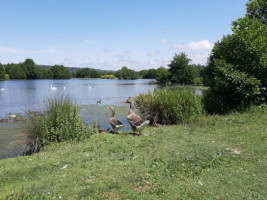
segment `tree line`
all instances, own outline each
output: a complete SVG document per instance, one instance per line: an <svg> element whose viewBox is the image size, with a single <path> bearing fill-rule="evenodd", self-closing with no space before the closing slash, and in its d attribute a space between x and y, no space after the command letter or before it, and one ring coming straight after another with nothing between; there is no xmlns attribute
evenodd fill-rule
<svg viewBox="0 0 267 200"><path fill-rule="evenodd" d="M65 67L62 65L55 65L51 67L47 68L43 68L36 65L33 60L28 58L24 62L17 64L12 63L5 66L5 68L0 62L0 80L11 79L58 79L81 78L95 78L116 79L120 79L132 80L140 78L147 79L157 79L161 83L171 82L169 81L175 82L175 80L182 84L191 84L195 82L201 83L201 81L194 81L200 76L200 72L203 66L199 65L193 65L185 66L189 68L186 72L187 74L187 78L179 81L179 77L175 78L176 77L169 74L176 73L175 70L168 70L163 67L156 69L152 69L137 71L128 68L124 65L120 70L114 71L110 71L102 72L102 71L90 68L84 68L80 69L75 72L70 72L67 67ZM186 57L185 53L181 54ZM179 55L176 55L175 57L175 58Z"/></svg>

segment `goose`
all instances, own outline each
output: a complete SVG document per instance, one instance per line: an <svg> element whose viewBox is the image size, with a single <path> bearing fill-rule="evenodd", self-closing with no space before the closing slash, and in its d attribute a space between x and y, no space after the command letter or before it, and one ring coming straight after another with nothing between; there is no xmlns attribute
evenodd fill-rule
<svg viewBox="0 0 267 200"><path fill-rule="evenodd" d="M141 131L144 130L145 127L150 123L149 120L145 121L141 119L141 117L134 112L134 104L132 98L129 97L125 102L125 103L129 103L130 104L130 108L129 113L127 117L127 119L135 135L136 130L137 131L138 131L141 136Z"/></svg>
<svg viewBox="0 0 267 200"><path fill-rule="evenodd" d="M113 106L109 106L111 107L106 108L112 111L111 117L110 119L110 123L113 129L114 133L116 133L118 129L122 128L123 126L122 122L118 120L115 116L115 110Z"/></svg>
<svg viewBox="0 0 267 200"><path fill-rule="evenodd" d="M51 91L53 91L57 90L57 87L55 87L51 85Z"/></svg>
<svg viewBox="0 0 267 200"><path fill-rule="evenodd" d="M101 104L101 99L100 99L96 101L98 102L97 103Z"/></svg>
<svg viewBox="0 0 267 200"><path fill-rule="evenodd" d="M7 89L4 88L0 88L0 91L5 91Z"/></svg>

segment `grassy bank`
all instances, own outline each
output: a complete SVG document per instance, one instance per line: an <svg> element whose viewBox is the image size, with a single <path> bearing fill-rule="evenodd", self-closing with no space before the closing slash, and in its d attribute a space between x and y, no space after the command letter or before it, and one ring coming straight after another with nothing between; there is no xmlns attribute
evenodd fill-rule
<svg viewBox="0 0 267 200"><path fill-rule="evenodd" d="M95 134L89 139L79 142L65 142L46 146L43 152L31 156L19 157L0 161L0 199L53 199L84 199L191 199L264 199L267 195L266 179L267 173L266 123L267 119L267 108L252 108L251 110L242 114L234 114L223 116L213 116L204 118L197 124L174 126L167 126L159 128L148 128L144 131L142 136L135 136L125 133L120 135L104 134Z"/></svg>

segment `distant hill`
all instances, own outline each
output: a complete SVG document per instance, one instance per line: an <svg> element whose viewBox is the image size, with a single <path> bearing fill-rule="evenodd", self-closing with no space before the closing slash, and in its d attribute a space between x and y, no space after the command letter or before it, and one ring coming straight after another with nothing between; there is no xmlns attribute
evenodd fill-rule
<svg viewBox="0 0 267 200"><path fill-rule="evenodd" d="M76 72L81 69L82 69L84 68L72 67L66 67L71 73ZM49 65L38 65L37 63L36 67L37 66L44 69L48 69L53 66ZM110 72L112 71L113 73L113 70L106 70L94 69L103 73ZM93 69L95 68L91 68L89 69Z"/></svg>

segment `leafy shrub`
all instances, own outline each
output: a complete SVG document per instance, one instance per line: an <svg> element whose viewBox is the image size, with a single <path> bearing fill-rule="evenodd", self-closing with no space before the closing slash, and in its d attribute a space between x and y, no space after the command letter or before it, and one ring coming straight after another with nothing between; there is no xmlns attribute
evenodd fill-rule
<svg viewBox="0 0 267 200"><path fill-rule="evenodd" d="M70 139L75 140L81 140L92 135L96 131L92 128L89 128L84 125L80 117L80 111L77 104L73 102L72 98L65 96L51 98L46 103L46 108L44 116L31 116L26 124L27 140L28 149L26 151L27 154L30 154L38 152L46 145L51 142L58 142L65 141Z"/></svg>
<svg viewBox="0 0 267 200"><path fill-rule="evenodd" d="M264 90L261 86L261 82L255 78L243 72L236 70L233 65L229 64L222 60L215 60L216 69L216 73L215 80L212 85L210 89L204 94L203 101L204 107L207 112L212 114L214 113L218 113L222 114L227 112L231 110L241 110L248 107L252 104L258 104L264 100L261 94Z"/></svg>
<svg viewBox="0 0 267 200"><path fill-rule="evenodd" d="M87 129L84 125L80 117L80 111L77 104L72 102L74 101L71 98L62 96L62 97L50 99L47 103L47 113L44 118L44 133L45 131L44 139L47 141L54 141L58 142L67 140L72 139L79 140L85 138L87 133Z"/></svg>
<svg viewBox="0 0 267 200"><path fill-rule="evenodd" d="M150 91L144 94L141 94L135 98L137 106L139 106L141 114L144 118L149 119L151 123L170 124L174 124L185 123L196 120L203 112L201 101L201 97L195 95L193 90L191 89L172 87L168 87L163 89L157 89L152 92Z"/></svg>

